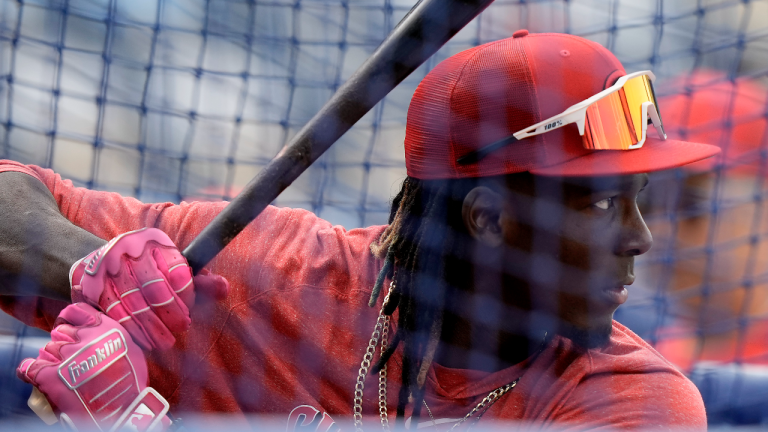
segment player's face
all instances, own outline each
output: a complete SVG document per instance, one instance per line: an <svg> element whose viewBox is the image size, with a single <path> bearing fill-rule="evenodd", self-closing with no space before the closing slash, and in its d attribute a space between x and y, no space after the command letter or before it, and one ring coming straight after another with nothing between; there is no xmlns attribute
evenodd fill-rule
<svg viewBox="0 0 768 432"><path fill-rule="evenodd" d="M559 324L559 332L586 346L596 346L604 343L610 335L613 313L628 297L628 286L634 282L634 257L649 251L653 240L637 206L637 197L648 181L646 174L610 177L548 179L536 178L532 202L522 211L518 210L519 220L513 222L517 227L508 227L505 244L528 253L525 265L529 272L530 295L533 309L544 313Z"/></svg>

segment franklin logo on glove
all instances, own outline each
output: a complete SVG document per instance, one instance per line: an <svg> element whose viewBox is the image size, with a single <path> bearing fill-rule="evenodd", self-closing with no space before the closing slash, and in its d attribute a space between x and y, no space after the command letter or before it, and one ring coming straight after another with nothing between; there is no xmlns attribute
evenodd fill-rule
<svg viewBox="0 0 768 432"><path fill-rule="evenodd" d="M127 346L125 343L124 335L119 330L115 329L105 334L83 348L68 359L59 367L59 374L70 389L75 389L89 380L111 365L115 361L121 358L127 354ZM66 367L69 373L68 376L61 372ZM102 347L94 346L99 344L105 339Z"/></svg>

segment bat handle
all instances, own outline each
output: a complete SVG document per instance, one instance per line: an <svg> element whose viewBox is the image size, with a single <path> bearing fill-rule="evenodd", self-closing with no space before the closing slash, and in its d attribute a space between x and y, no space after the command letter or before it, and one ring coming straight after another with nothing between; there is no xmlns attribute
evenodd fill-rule
<svg viewBox="0 0 768 432"><path fill-rule="evenodd" d="M33 387L32 392L27 402L29 408L49 426L58 422L58 419L51 405L45 396L37 387Z"/></svg>

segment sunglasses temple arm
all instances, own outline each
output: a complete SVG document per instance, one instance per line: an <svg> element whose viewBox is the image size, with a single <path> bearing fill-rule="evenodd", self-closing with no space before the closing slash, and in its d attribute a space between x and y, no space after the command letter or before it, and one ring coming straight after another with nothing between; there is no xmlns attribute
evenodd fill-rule
<svg viewBox="0 0 768 432"><path fill-rule="evenodd" d="M480 149L473 151L461 157L456 160L457 164L464 165L475 163L483 159L489 154L509 144L519 141L514 135L506 137Z"/></svg>
<svg viewBox="0 0 768 432"><path fill-rule="evenodd" d="M566 116L552 118L509 136L480 149L471 152L461 157L456 160L457 164L462 165L472 164L481 160L491 153L511 144L526 138L542 134L560 128L569 124L576 123L579 129L580 135L584 136L586 109L577 111ZM554 124L548 129L541 127L547 124ZM517 134L519 138L515 137Z"/></svg>
<svg viewBox="0 0 768 432"><path fill-rule="evenodd" d="M662 139L666 139L667 137L663 127L663 124L658 113L658 110L655 105L649 102L645 102L650 105L648 107L648 115L657 132Z"/></svg>

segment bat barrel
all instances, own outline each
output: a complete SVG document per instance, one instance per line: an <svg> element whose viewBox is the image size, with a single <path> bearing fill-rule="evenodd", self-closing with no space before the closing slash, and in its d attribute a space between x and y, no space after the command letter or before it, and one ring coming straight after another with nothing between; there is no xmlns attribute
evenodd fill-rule
<svg viewBox="0 0 768 432"><path fill-rule="evenodd" d="M343 84L329 101L245 188L190 244L183 252L195 275L224 248L286 188L334 143L398 84L423 63L452 37L490 4L494 0L421 0L409 12L364 64Z"/></svg>

